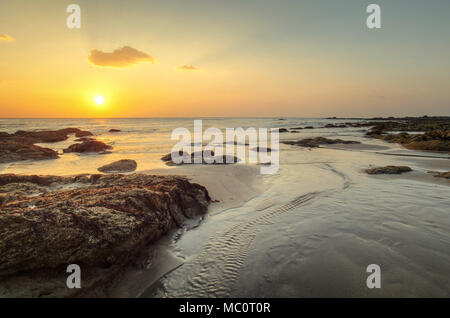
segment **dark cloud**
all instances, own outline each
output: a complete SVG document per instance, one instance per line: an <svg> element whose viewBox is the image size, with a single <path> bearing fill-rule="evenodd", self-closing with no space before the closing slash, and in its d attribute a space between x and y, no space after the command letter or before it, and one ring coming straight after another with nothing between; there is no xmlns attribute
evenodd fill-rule
<svg viewBox="0 0 450 318"><path fill-rule="evenodd" d="M106 67L114 67L121 68L130 67L139 63L146 62L154 63L154 58L148 54L140 51L136 49L129 46L124 46L123 48L117 49L110 53L101 51L96 49L91 50L88 59L91 63L97 66Z"/></svg>
<svg viewBox="0 0 450 318"><path fill-rule="evenodd" d="M198 68L192 65L184 65L176 67L180 70L187 71L199 70L198 69Z"/></svg>

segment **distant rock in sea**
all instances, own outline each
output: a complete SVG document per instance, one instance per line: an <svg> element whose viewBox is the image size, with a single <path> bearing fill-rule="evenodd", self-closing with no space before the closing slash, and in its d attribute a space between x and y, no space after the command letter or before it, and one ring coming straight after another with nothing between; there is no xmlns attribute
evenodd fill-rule
<svg viewBox="0 0 450 318"><path fill-rule="evenodd" d="M128 159L123 159L118 161L117 161L103 166L98 168L98 171L106 173L121 172L132 172L136 170L137 166L137 165L136 161Z"/></svg>
<svg viewBox="0 0 450 318"><path fill-rule="evenodd" d="M6 163L27 160L37 160L54 159L59 158L58 153L51 149L35 145L35 143L53 143L67 140L69 134L74 134L78 137L88 136L92 136L92 133L75 128L64 128L66 129L55 130L33 131L26 131L20 130L12 134L4 132L0 132L0 163Z"/></svg>
<svg viewBox="0 0 450 318"><path fill-rule="evenodd" d="M221 156L215 155L214 151L206 150L207 151L202 151L202 155L198 152L194 152L190 154L179 150L178 156L183 157L183 162L179 163L175 163L172 159L172 153L165 155L160 159L166 163L166 165L172 166L176 165L195 164L194 159L197 154L202 157L202 162L198 164L222 165L223 164L232 164L240 162L239 158L235 156L223 155Z"/></svg>
<svg viewBox="0 0 450 318"><path fill-rule="evenodd" d="M282 141L282 143L290 145L293 145L305 147L312 147L310 148L319 147L320 145L329 144L358 144L361 142L348 140L334 139L330 139L323 137L316 137L314 138L308 138L296 141Z"/></svg>
<svg viewBox="0 0 450 318"><path fill-rule="evenodd" d="M372 127L366 134L367 137L380 139L392 143L398 143L411 150L420 150L435 151L450 152L450 118L433 118L423 117L421 118L414 118L404 119L400 121L391 121L373 122L369 123ZM422 132L424 133L411 134L407 133L412 131L417 132ZM393 131L402 131L398 134L388 133Z"/></svg>
<svg viewBox="0 0 450 318"><path fill-rule="evenodd" d="M450 179L450 171L444 172L430 171L427 173L433 174L434 177L449 179Z"/></svg>
<svg viewBox="0 0 450 318"><path fill-rule="evenodd" d="M65 128L59 130L29 131L20 131L8 136L13 139L16 138L21 138L21 141L25 141L30 144L39 143L50 143L62 141L67 140L69 134L75 134L76 137L81 137L92 136L93 134L88 131L84 131L77 128Z"/></svg>
<svg viewBox="0 0 450 318"><path fill-rule="evenodd" d="M84 137L93 136L93 134L91 132L87 131L79 131L75 133L75 136L78 137Z"/></svg>
<svg viewBox="0 0 450 318"><path fill-rule="evenodd" d="M89 141L85 141L80 144L74 144L63 150L64 153L71 153L75 152L76 153L97 152L101 152L110 149L114 148L113 147L104 143L100 141L92 140L87 140Z"/></svg>
<svg viewBox="0 0 450 318"><path fill-rule="evenodd" d="M370 175L379 174L399 174L412 171L412 169L410 167L406 166L386 166L384 167L379 167L367 169L365 170L367 174L372 174Z"/></svg>
<svg viewBox="0 0 450 318"><path fill-rule="evenodd" d="M51 149L38 146L30 144L17 142L13 141L6 141L0 139L0 163L6 163L18 161L29 160L39 160L54 159L59 158L58 153Z"/></svg>

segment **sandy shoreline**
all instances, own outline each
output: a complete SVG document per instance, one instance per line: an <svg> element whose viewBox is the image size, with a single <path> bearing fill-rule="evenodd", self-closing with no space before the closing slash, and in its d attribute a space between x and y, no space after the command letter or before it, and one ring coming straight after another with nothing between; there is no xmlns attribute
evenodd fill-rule
<svg viewBox="0 0 450 318"><path fill-rule="evenodd" d="M96 167L121 159L136 159L138 163L137 175L181 176L206 188L212 200L205 215L188 220L142 250L135 261L119 270L114 281L100 283L95 290L85 292L96 297L174 297L235 296L256 297L326 295L337 295L345 282L355 284L347 296L363 296L367 293L358 286L355 272L364 271L360 260L365 258L366 250L374 251L379 257L378 261L385 264L391 259L397 259L397 267L406 262L420 264L416 271L410 269L403 274L413 282L400 288L394 283L387 282L387 291L379 294L387 297L392 289L403 295L410 295L411 288L421 288L430 295L442 295L442 288L427 281L426 288L420 277L430 275L427 250L436 251L440 264L448 258L439 243L446 239L446 225L437 223L445 216L446 194L450 181L427 173L431 170L441 172L450 170L449 160L443 154L405 149L400 145L356 135L343 135L343 140L356 140L359 144L346 144L320 145L317 149L282 144L280 148L280 170L274 175L260 175L260 166L241 163L229 165L188 165L168 167L160 160L161 154L157 151L143 168L138 164L145 157L131 154L97 155L66 155L56 163L57 172L67 171L67 164L88 162L88 173L97 173ZM409 165L413 171L398 175L367 175L364 169L388 165ZM43 172L52 171L51 162L21 163L10 165L15 169L25 168L22 174L44 167ZM330 262L342 271L342 279L322 278L326 270L323 263ZM99 270L92 278L100 280L108 275L108 270ZM443 281L447 270L437 265L436 270ZM407 247L412 244L423 246L423 250L411 252ZM312 280L304 280L297 275L297 270L306 273ZM336 288L327 288L327 281L334 281ZM395 281L396 275L388 273L388 279ZM347 248L355 250L345 258ZM328 133L327 137L342 137ZM282 136L292 139L293 135ZM84 166L76 167L77 172Z"/></svg>

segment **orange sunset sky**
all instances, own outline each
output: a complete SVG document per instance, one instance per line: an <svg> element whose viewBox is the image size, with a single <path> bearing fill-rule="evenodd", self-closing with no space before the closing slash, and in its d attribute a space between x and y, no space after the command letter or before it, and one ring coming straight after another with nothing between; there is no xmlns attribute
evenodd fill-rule
<svg viewBox="0 0 450 318"><path fill-rule="evenodd" d="M450 2L446 0L427 1L376 1L382 8L382 29L370 30L366 27L366 8L370 1L288 1L244 0L218 1L212 0L112 1L15 0L2 3L0 13L0 117L135 117L294 116L298 117L353 116L450 115ZM81 6L81 29L68 29L66 8L72 2Z"/></svg>

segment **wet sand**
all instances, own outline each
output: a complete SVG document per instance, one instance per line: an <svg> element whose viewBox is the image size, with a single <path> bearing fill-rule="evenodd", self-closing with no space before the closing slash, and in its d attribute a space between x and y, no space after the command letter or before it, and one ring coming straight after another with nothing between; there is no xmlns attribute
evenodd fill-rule
<svg viewBox="0 0 450 318"><path fill-rule="evenodd" d="M195 226L179 231L158 246L162 251L154 261L157 266L153 273L152 267L136 276L135 282L152 282L133 289L135 294L118 294L139 297L424 297L445 297L450 295L450 256L448 252L450 227L447 208L450 204L450 181L432 177L427 171L439 164L445 169L447 159L419 158L406 158L414 171L401 175L370 176L362 172L366 167L405 163L405 157L378 155L379 147L364 147L349 150L321 148L311 150L283 145L279 174L260 177L257 166L236 165L226 166L186 166L171 168L170 173L185 175L209 188L212 198L222 201L212 205L209 214ZM382 270L382 290L369 290L365 284L367 264L379 264ZM146 171L146 173L169 173L165 169L160 171ZM127 278L127 284L133 284L133 278Z"/></svg>

